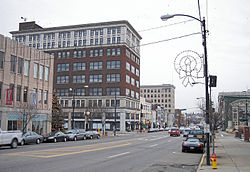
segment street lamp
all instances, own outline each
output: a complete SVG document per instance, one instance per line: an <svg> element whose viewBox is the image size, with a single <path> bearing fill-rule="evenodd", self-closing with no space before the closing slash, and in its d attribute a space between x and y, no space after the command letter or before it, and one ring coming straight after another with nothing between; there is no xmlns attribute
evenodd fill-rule
<svg viewBox="0 0 250 172"><path fill-rule="evenodd" d="M177 14L169 15L171 14L167 14L162 16L161 15L161 19L165 21L176 16L180 16L187 17L191 18L200 22L202 26L202 34L203 42L202 44L204 48L204 69L205 85L205 89L206 107L206 124L208 127L209 123L209 101L208 84L208 72L207 55L206 37L206 29L205 18L202 19L204 20L201 20L195 17L189 15L181 14ZM210 155L209 138L209 132L206 133L207 143L207 154L206 159L207 161L207 165L210 165Z"/></svg>
<svg viewBox="0 0 250 172"><path fill-rule="evenodd" d="M74 114L75 108L75 88L69 88L69 89L72 93L73 98L72 103L72 114L71 118L72 120L71 125L72 127L70 128L74 129L75 127L75 122L74 117L75 119L75 112ZM88 85L85 85L84 88L88 88Z"/></svg>
<svg viewBox="0 0 250 172"><path fill-rule="evenodd" d="M90 111L86 111L85 114L85 124L84 122L85 126L84 127L85 131L87 131L87 126L88 116L90 115Z"/></svg>
<svg viewBox="0 0 250 172"><path fill-rule="evenodd" d="M115 94L115 101L114 99L115 103L114 101L115 105L114 103L115 108L115 112L114 123L114 130L113 133L114 131L114 136L116 136L116 114L117 104L116 100L117 102L116 97L117 99L116 94L116 88L114 88Z"/></svg>

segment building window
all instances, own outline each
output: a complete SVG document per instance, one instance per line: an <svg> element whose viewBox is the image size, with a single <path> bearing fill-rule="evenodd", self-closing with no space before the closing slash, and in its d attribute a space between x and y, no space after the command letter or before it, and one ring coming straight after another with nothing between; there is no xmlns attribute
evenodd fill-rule
<svg viewBox="0 0 250 172"><path fill-rule="evenodd" d="M126 83L130 84L130 76L128 75L126 75Z"/></svg>
<svg viewBox="0 0 250 172"><path fill-rule="evenodd" d="M90 62L90 70L102 70L102 62Z"/></svg>
<svg viewBox="0 0 250 172"><path fill-rule="evenodd" d="M92 96L102 96L102 88L89 88L89 95Z"/></svg>
<svg viewBox="0 0 250 172"><path fill-rule="evenodd" d="M107 69L120 69L120 61L107 61Z"/></svg>
<svg viewBox="0 0 250 172"><path fill-rule="evenodd" d="M107 74L107 82L120 82L120 74Z"/></svg>
<svg viewBox="0 0 250 172"><path fill-rule="evenodd" d="M24 63L24 76L29 76L29 66L30 62L27 60L25 60Z"/></svg>
<svg viewBox="0 0 250 172"><path fill-rule="evenodd" d="M89 82L92 83L102 83L102 75L97 75L99 74L95 75L89 75Z"/></svg>
<svg viewBox="0 0 250 172"><path fill-rule="evenodd" d="M69 71L69 64L57 64L57 72L68 71Z"/></svg>
<svg viewBox="0 0 250 172"><path fill-rule="evenodd" d="M112 44L115 44L116 40L116 37L112 37Z"/></svg>
<svg viewBox="0 0 250 172"><path fill-rule="evenodd" d="M99 52L99 56L103 56L103 49L100 49Z"/></svg>
<svg viewBox="0 0 250 172"><path fill-rule="evenodd" d="M57 89L57 95L60 96L68 96L68 89L67 88L63 88L61 89ZM65 103L66 105L66 100Z"/></svg>
<svg viewBox="0 0 250 172"><path fill-rule="evenodd" d="M135 86L135 79L131 77L131 85Z"/></svg>
<svg viewBox="0 0 250 172"><path fill-rule="evenodd" d="M76 88L75 91L76 96L85 96L85 88Z"/></svg>
<svg viewBox="0 0 250 172"><path fill-rule="evenodd" d="M130 96L130 89L126 88L126 96Z"/></svg>
<svg viewBox="0 0 250 172"><path fill-rule="evenodd" d="M90 52L89 56L92 57L94 56L94 50L90 50Z"/></svg>
<svg viewBox="0 0 250 172"><path fill-rule="evenodd" d="M119 37L117 37L117 43L119 44L121 40L121 38Z"/></svg>
<svg viewBox="0 0 250 172"><path fill-rule="evenodd" d="M85 83L85 75L76 75L74 76L73 77L73 83Z"/></svg>
<svg viewBox="0 0 250 172"><path fill-rule="evenodd" d="M112 50L112 56L115 56L116 54L116 49L114 47Z"/></svg>
<svg viewBox="0 0 250 172"><path fill-rule="evenodd" d="M24 87L23 98L23 102L27 102L28 100L28 87Z"/></svg>
<svg viewBox="0 0 250 172"><path fill-rule="evenodd" d="M119 96L120 94L120 88L118 87L116 88L106 88L106 95L109 96L115 96L115 95Z"/></svg>
<svg viewBox="0 0 250 172"><path fill-rule="evenodd" d="M109 38L107 38L107 44L110 44L111 43L111 39Z"/></svg>
<svg viewBox="0 0 250 172"><path fill-rule="evenodd" d="M12 72L16 72L16 56L11 55L11 64L10 71Z"/></svg>
<svg viewBox="0 0 250 172"><path fill-rule="evenodd" d="M140 86L139 81L136 81L136 87L139 88L140 88Z"/></svg>
<svg viewBox="0 0 250 172"><path fill-rule="evenodd" d="M86 64L82 62L77 62L79 63L73 63L73 71L82 71L86 69Z"/></svg>
<svg viewBox="0 0 250 172"><path fill-rule="evenodd" d="M43 90L40 89L39 92L38 99L38 103L40 103L41 105L42 101L42 96Z"/></svg>
<svg viewBox="0 0 250 172"><path fill-rule="evenodd" d="M132 64L131 66L131 71L134 75L135 73L135 68Z"/></svg>
<svg viewBox="0 0 250 172"><path fill-rule="evenodd" d="M62 84L69 83L69 76L65 75L67 76L57 76L57 82L55 83L59 84Z"/></svg>
<svg viewBox="0 0 250 172"><path fill-rule="evenodd" d="M132 89L131 91L131 97L134 98L135 97L135 93Z"/></svg>
<svg viewBox="0 0 250 172"><path fill-rule="evenodd" d="M33 76L34 78L38 78L38 64L36 63L34 63L34 72Z"/></svg>
<svg viewBox="0 0 250 172"><path fill-rule="evenodd" d="M126 56L130 58L130 54L131 55L130 51L126 49Z"/></svg>
<svg viewBox="0 0 250 172"><path fill-rule="evenodd" d="M136 77L137 75L139 78L140 73L139 75L139 71L140 70L136 69Z"/></svg>
<svg viewBox="0 0 250 172"><path fill-rule="evenodd" d="M2 93L2 87L3 83L1 81L0 84L0 99L1 101Z"/></svg>
<svg viewBox="0 0 250 172"><path fill-rule="evenodd" d="M41 65L39 67L39 79L42 80L43 80L43 74L44 70L43 72L44 67L45 66Z"/></svg>
<svg viewBox="0 0 250 172"><path fill-rule="evenodd" d="M44 92L44 104L48 104L48 91L46 89Z"/></svg>
<svg viewBox="0 0 250 172"><path fill-rule="evenodd" d="M126 63L126 68L129 72L130 70L130 65L127 61Z"/></svg>
<svg viewBox="0 0 250 172"><path fill-rule="evenodd" d="M111 54L111 49L107 49L107 56L110 56Z"/></svg>
<svg viewBox="0 0 250 172"><path fill-rule="evenodd" d="M104 44L103 43L103 38L100 38L100 45Z"/></svg>
<svg viewBox="0 0 250 172"><path fill-rule="evenodd" d="M19 85L18 84L17 88L16 101L20 101L21 99L21 86Z"/></svg>
<svg viewBox="0 0 250 172"><path fill-rule="evenodd" d="M117 54L118 56L122 53L121 52L120 48L117 48Z"/></svg>
<svg viewBox="0 0 250 172"><path fill-rule="evenodd" d="M98 55L98 50L96 48L94 55L96 58Z"/></svg>
<svg viewBox="0 0 250 172"><path fill-rule="evenodd" d="M18 73L21 74L22 74L23 66L23 59L19 57L18 60Z"/></svg>
<svg viewBox="0 0 250 172"><path fill-rule="evenodd" d="M0 51L0 69L3 69L3 65L4 57L5 53Z"/></svg>

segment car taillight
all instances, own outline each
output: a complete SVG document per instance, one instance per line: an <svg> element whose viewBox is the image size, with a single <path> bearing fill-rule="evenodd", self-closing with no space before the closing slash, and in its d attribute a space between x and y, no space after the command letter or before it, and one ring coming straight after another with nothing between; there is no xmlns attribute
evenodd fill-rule
<svg viewBox="0 0 250 172"><path fill-rule="evenodd" d="M200 144L200 147L204 146L202 145L204 144Z"/></svg>
<svg viewBox="0 0 250 172"><path fill-rule="evenodd" d="M187 143L183 142L182 145L185 146L186 144Z"/></svg>

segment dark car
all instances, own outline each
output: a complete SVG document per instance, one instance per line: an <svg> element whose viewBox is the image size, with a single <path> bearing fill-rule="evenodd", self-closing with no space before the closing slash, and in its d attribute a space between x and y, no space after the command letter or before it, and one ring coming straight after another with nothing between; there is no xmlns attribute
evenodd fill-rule
<svg viewBox="0 0 250 172"><path fill-rule="evenodd" d="M96 138L99 139L100 137L100 133L96 131L88 131L86 132L87 136L88 139L92 139Z"/></svg>
<svg viewBox="0 0 250 172"><path fill-rule="evenodd" d="M183 133L183 137L188 137L189 134L191 130L189 129L185 129Z"/></svg>
<svg viewBox="0 0 250 172"><path fill-rule="evenodd" d="M43 142L44 138L43 136L38 134L34 132L25 132L27 133L23 134L21 142L21 145L28 144L36 143L37 144L41 144L39 143Z"/></svg>
<svg viewBox="0 0 250 172"><path fill-rule="evenodd" d="M180 132L179 129L176 129L174 128L170 130L169 131L170 136L180 136Z"/></svg>
<svg viewBox="0 0 250 172"><path fill-rule="evenodd" d="M58 142L62 141L66 142L68 140L68 136L65 134L59 131L60 132L55 132L44 138L44 142Z"/></svg>
<svg viewBox="0 0 250 172"><path fill-rule="evenodd" d="M195 137L191 138L188 138L182 142L182 152L191 151L195 151L202 152L202 154L204 150L204 146L203 142L201 142L198 138L194 138Z"/></svg>
<svg viewBox="0 0 250 172"><path fill-rule="evenodd" d="M191 130L188 135L188 137L192 138L193 137L200 139L201 142L205 143L206 139L205 141L204 132L203 130Z"/></svg>
<svg viewBox="0 0 250 172"><path fill-rule="evenodd" d="M68 130L66 134L69 138L69 140L77 141L78 140L86 140L87 136L87 134L84 129L71 129L73 130Z"/></svg>

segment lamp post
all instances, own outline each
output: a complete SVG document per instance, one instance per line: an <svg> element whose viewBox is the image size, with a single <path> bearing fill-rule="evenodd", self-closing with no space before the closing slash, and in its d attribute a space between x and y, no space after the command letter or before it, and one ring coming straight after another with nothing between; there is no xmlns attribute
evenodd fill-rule
<svg viewBox="0 0 250 172"><path fill-rule="evenodd" d="M114 121L114 130L113 133L114 131L114 136L116 136L116 110L117 106L116 97L116 88L114 88L115 92L115 103L114 101L115 105L114 103L115 108L115 112Z"/></svg>
<svg viewBox="0 0 250 172"><path fill-rule="evenodd" d="M90 116L90 111L86 111L85 114L85 121L84 126L85 124L84 128L86 132L88 129L87 130L87 125L88 121L87 123L88 119L89 114Z"/></svg>
<svg viewBox="0 0 250 172"><path fill-rule="evenodd" d="M75 113L74 115L75 105L75 88L71 88L69 89L72 93L73 98L72 103L72 108L71 123L71 128L74 129L75 125L74 117Z"/></svg>
<svg viewBox="0 0 250 172"><path fill-rule="evenodd" d="M171 15L168 14L166 15L161 16L162 21L163 20L167 20L176 16L180 16L187 17L191 18L200 22L202 26L202 34L203 42L202 44L204 48L204 69L205 85L205 89L206 107L206 124L208 127L209 123L209 101L208 84L208 72L207 55L206 37L206 27L205 18L202 19L204 20L201 20L195 17L189 15L181 14L175 14ZM207 143L207 155L206 157L207 165L210 165L210 155L209 138L209 132L206 133Z"/></svg>

